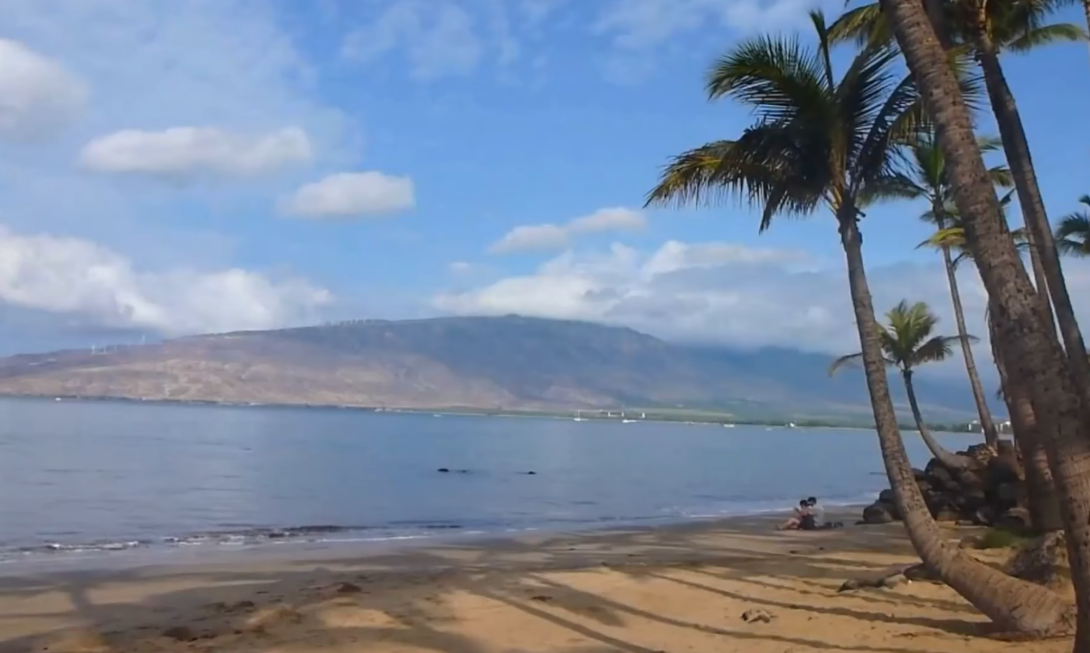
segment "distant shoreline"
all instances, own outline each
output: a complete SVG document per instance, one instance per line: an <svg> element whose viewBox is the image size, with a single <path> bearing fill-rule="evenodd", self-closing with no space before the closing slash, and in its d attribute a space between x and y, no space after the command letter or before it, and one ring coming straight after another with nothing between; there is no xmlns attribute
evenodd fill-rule
<svg viewBox="0 0 1090 653"><path fill-rule="evenodd" d="M206 407L347 410L386 414L434 415L438 417L455 416L574 420L578 413L622 412L620 408L533 410L523 409L497 410L457 407L387 407L343 404L239 402L216 400L159 398L138 398L123 396L105 396L18 394L0 393L0 399L10 399L40 401L66 401ZM635 423L644 422L714 427L757 426L772 428L871 430L875 427L854 420L817 419L802 417L740 418L730 413L699 409L695 410L628 407L623 412L651 414L648 418L626 419L619 415L606 416L590 415L581 417L581 421L603 423ZM933 431L970 434L963 425L927 424ZM902 423L898 426L904 430L915 430L915 424Z"/></svg>

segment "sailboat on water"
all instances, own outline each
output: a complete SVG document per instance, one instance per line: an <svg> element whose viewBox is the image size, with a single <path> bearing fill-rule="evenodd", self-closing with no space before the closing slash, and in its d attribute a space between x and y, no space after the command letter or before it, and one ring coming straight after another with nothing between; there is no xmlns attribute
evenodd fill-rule
<svg viewBox="0 0 1090 653"><path fill-rule="evenodd" d="M576 416L573 419L573 421L580 422L585 420L586 419L581 416L581 410L576 412Z"/></svg>

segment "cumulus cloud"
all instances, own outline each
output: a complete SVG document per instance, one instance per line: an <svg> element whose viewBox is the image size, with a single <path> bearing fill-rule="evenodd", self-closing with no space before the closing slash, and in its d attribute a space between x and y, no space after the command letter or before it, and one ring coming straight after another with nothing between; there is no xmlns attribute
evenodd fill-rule
<svg viewBox="0 0 1090 653"><path fill-rule="evenodd" d="M18 41L0 38L0 138L13 141L31 141L50 136L78 115L86 103L89 92L86 84L58 63L33 51Z"/></svg>
<svg viewBox="0 0 1090 653"><path fill-rule="evenodd" d="M192 270L149 271L136 269L127 257L88 240L44 234L22 235L0 226L0 304L76 318L101 327L145 329L169 336L243 329L265 329L312 322L333 299L331 293L300 279L275 280L251 271L235 268L207 272Z"/></svg>
<svg viewBox="0 0 1090 653"><path fill-rule="evenodd" d="M346 57L364 63L374 62L399 48L403 49L413 77L423 80L468 73L477 67L484 52L484 45L475 30L472 17L459 5L449 0L400 0L385 8L375 21L352 32L345 40L341 49Z"/></svg>
<svg viewBox="0 0 1090 653"><path fill-rule="evenodd" d="M435 309L455 314L519 314L543 317L590 320L625 325L670 339L725 343L742 347L786 346L827 353L849 353L859 348L843 263L823 261L795 251L753 248L731 243L686 243L671 241L648 253L614 243L609 251L580 256L569 251L548 262L531 275L507 277L466 291L441 294L432 299ZM952 334L954 327L945 275L939 265L908 263L872 267L868 272L877 310L884 312L902 299L928 302L942 321L940 329ZM966 265L960 274L962 297L971 333L982 338L981 355L990 359L983 319L986 297L976 272ZM1065 269L1073 298L1090 295L1090 265L1071 261ZM1088 306L1078 306L1082 319L1090 323Z"/></svg>
<svg viewBox="0 0 1090 653"><path fill-rule="evenodd" d="M585 234L643 230L648 222L642 212L621 207L601 209L589 215L576 218L562 224L549 223L537 225L527 225L515 227L489 248L491 253L507 253L532 250L557 250L565 248L574 238Z"/></svg>
<svg viewBox="0 0 1090 653"><path fill-rule="evenodd" d="M337 173L301 187L281 203L281 211L288 215L306 218L346 218L397 213L411 209L415 204L413 181L408 177L387 175L376 171L353 173Z"/></svg>
<svg viewBox="0 0 1090 653"><path fill-rule="evenodd" d="M313 156L310 140L304 131L295 126L257 135L238 133L216 128L183 126L157 131L124 130L94 139L82 148L80 161L83 166L96 172L138 174L173 180L183 180L203 176L246 177L262 175L285 167L310 162Z"/></svg>

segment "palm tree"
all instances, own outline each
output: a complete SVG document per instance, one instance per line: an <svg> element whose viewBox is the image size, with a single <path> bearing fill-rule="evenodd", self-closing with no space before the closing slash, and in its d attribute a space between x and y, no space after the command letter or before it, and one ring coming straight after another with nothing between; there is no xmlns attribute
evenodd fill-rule
<svg viewBox="0 0 1090 653"><path fill-rule="evenodd" d="M1090 409L1090 366L1087 362L1087 352L1069 295L1037 180L1030 150L1017 105L1000 62L1001 52L1024 52L1043 45L1064 41L1086 41L1086 32L1081 27L1068 23L1046 24L1046 20L1065 4L1067 0L1010 0L1003 2L984 0L952 0L944 3L943 30L936 38L957 50L970 52L980 66L1007 160L1017 192L1030 246L1031 261L1038 290L1042 295L1038 305L1044 317L1051 322L1053 306L1066 349L1072 360L1073 381ZM830 30L836 39L888 38L892 36L879 4L869 4L849 12ZM1050 297L1052 306L1047 305L1046 297ZM928 16L934 26L935 16Z"/></svg>
<svg viewBox="0 0 1090 653"><path fill-rule="evenodd" d="M934 457L943 465L954 470L971 468L976 464L974 459L951 452L936 441L925 424L920 411L912 378L915 368L926 363L943 361L952 354L952 344L956 342L967 348L970 342L976 341L975 337L967 334L955 336L932 336L938 319L924 302L918 302L910 305L904 299L886 314L888 325L880 327L879 336L886 364L899 370L903 379L914 420L922 438ZM856 362L862 358L862 352L839 357L833 362L829 370L830 376L845 365Z"/></svg>
<svg viewBox="0 0 1090 653"><path fill-rule="evenodd" d="M1033 527L1040 532L1058 531L1062 528L1057 491L1047 459L1030 394L1023 381L1007 373L1006 353L998 347L991 310L985 312L989 329L993 359L999 372L1001 385L998 395L1006 403L1013 428L1014 440L1022 456L1026 476L1029 510ZM919 245L951 250L959 252L951 261L955 270L963 261L972 261L972 252L966 247L964 230L953 206L945 209L952 222L952 226L939 230ZM1020 228L1010 232L1019 250L1029 247L1025 237L1025 230ZM1012 197L1010 192L1000 201L1004 209Z"/></svg>
<svg viewBox="0 0 1090 653"><path fill-rule="evenodd" d="M922 215L923 219L934 224L940 233L954 222L951 189L946 179L944 159L935 139L933 127L918 133L909 143L912 181L918 198L926 201L930 208ZM993 448L998 447L998 433L990 412L971 348L962 346L963 357L986 443ZM958 286L954 259L949 244L939 242L939 249L942 255L952 301L958 334L962 342L966 342L967 334L964 311ZM1011 183L1009 171L1005 166L997 166L988 170L994 184L1001 187L1009 187ZM995 151L1001 146L996 139L987 138L979 140L982 151Z"/></svg>
<svg viewBox="0 0 1090 653"><path fill-rule="evenodd" d="M1090 525L1084 517L1090 510L1090 439L1085 429L1082 397L1073 383L1066 355L1043 321L1033 287L1019 258L975 138L972 117L958 86L958 79L947 64L948 58L921 4L913 2L881 0L882 10L920 90L929 119L935 123L956 205L965 230L965 235L991 302L995 344L1008 353L1009 375L1023 381L1030 390L1053 476L1061 496L1064 526L1078 602L1077 650L1090 652ZM987 606L986 614L1015 628L1043 634L1069 631L1074 622L1068 609L1052 595L1024 596L1020 603L1025 610L1012 615L1006 603ZM958 572L947 581L959 593L980 580Z"/></svg>
<svg viewBox="0 0 1090 653"><path fill-rule="evenodd" d="M1090 256L1090 210L1080 210L1069 214L1063 217L1056 230L1055 235L1056 246L1060 252L1080 257ZM1090 209L1090 195L1083 195L1078 201Z"/></svg>
<svg viewBox="0 0 1090 653"><path fill-rule="evenodd" d="M983 612L1013 631L1054 631L1067 613L1066 602L1045 588L1018 581L976 561L946 542L924 503L899 432L886 376L886 363L865 270L859 221L869 203L906 194L907 181L899 145L916 126L918 99L912 78L897 79L891 70L898 53L880 42L860 50L839 80L833 69L828 28L821 12L810 14L817 39L816 51L806 49L795 39L758 37L743 42L715 63L706 86L711 99L729 96L755 110L756 122L735 139L713 142L675 156L648 197L648 205L713 203L733 196L761 209L760 230L767 229L777 215L809 215L825 205L835 218L845 254L850 292L861 346L861 356L885 467L909 536L921 558L949 584Z"/></svg>

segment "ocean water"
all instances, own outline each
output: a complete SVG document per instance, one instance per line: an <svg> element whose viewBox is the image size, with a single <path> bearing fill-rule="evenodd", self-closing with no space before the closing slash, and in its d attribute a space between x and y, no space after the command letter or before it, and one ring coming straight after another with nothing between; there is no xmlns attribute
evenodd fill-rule
<svg viewBox="0 0 1090 653"><path fill-rule="evenodd" d="M127 551L266 546L290 542L368 542L536 530L563 531L758 513L791 508L801 496L817 495L828 505L866 503L886 486L875 435L865 430L799 429L644 422L633 423L371 412L354 410L0 399L0 563L61 556L115 556ZM921 466L929 459L916 433L904 434L914 463ZM943 436L949 447L964 446L977 439L968 434Z"/></svg>

